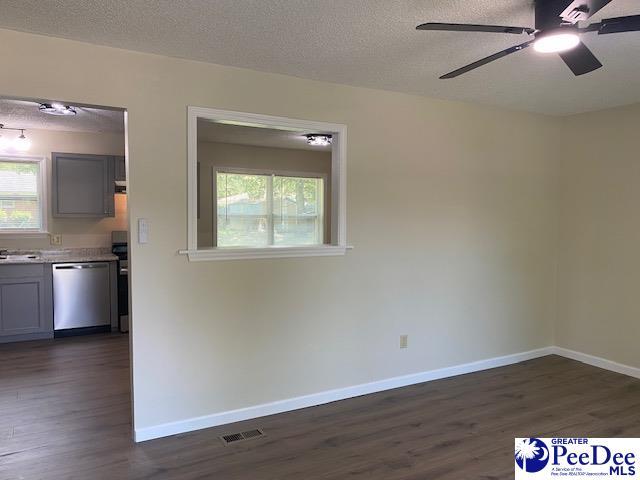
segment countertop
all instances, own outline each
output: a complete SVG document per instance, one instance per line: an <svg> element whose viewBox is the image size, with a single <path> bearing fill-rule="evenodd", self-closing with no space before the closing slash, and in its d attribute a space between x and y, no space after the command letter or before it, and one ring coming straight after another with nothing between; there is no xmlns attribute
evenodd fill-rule
<svg viewBox="0 0 640 480"><path fill-rule="evenodd" d="M48 250L42 250L38 251L30 250L9 250L5 258L0 255L0 265L7 264L31 264L54 263L70 263L85 262L108 261L117 261L118 257L110 252L110 248L68 248L70 249Z"/></svg>

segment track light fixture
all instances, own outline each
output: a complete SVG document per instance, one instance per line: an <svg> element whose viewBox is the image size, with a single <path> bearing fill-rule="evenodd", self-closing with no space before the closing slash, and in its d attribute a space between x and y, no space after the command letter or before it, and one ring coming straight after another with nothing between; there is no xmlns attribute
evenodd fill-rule
<svg viewBox="0 0 640 480"><path fill-rule="evenodd" d="M18 128L11 128L7 127L3 124L0 124L0 150L14 150L20 152L24 152L29 150L31 146L31 140L26 137L24 133L26 129ZM5 131L19 131L20 135L12 140L8 139L1 133Z"/></svg>

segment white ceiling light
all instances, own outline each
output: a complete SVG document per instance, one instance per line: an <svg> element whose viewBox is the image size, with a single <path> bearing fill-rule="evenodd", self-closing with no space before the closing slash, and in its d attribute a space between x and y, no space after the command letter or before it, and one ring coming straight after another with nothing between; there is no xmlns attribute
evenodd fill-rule
<svg viewBox="0 0 640 480"><path fill-rule="evenodd" d="M40 112L52 115L76 115L77 112L75 107L58 103L41 103L39 107Z"/></svg>
<svg viewBox="0 0 640 480"><path fill-rule="evenodd" d="M533 45L535 50L540 53L558 53L570 50L576 47L580 44L580 38L576 33L560 32L556 31L555 33L546 34L537 38Z"/></svg>
<svg viewBox="0 0 640 480"><path fill-rule="evenodd" d="M312 146L327 146L331 144L332 140L332 136L325 134L308 134L306 136L308 144Z"/></svg>

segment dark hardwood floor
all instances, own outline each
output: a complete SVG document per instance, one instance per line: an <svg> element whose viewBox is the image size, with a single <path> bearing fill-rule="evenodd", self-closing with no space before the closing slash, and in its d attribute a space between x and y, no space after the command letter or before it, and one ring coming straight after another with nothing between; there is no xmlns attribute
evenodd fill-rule
<svg viewBox="0 0 640 480"><path fill-rule="evenodd" d="M513 438L519 436L640 436L640 381L554 356L505 367L366 396L326 405L138 444L131 441L127 336L108 335L0 345L0 479L207 479L222 480L403 479L513 479ZM267 437L224 447L217 436L252 428L263 428Z"/></svg>

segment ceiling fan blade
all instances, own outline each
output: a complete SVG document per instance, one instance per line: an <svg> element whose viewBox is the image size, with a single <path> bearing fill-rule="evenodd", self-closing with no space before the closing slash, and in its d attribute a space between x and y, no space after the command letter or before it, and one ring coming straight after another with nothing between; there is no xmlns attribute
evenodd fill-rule
<svg viewBox="0 0 640 480"><path fill-rule="evenodd" d="M640 15L620 17L603 20L599 25L598 34L607 34L640 31Z"/></svg>
<svg viewBox="0 0 640 480"><path fill-rule="evenodd" d="M520 34L525 33L532 34L535 30L530 28L507 26L482 25L466 24L440 23L432 22L423 24L416 26L416 30L441 31L477 32L499 33Z"/></svg>
<svg viewBox="0 0 640 480"><path fill-rule="evenodd" d="M584 21L592 16L611 2L613 0L573 0L560 15L563 20L574 24L580 21Z"/></svg>
<svg viewBox="0 0 640 480"><path fill-rule="evenodd" d="M576 48L559 54L566 64L576 76L580 76L598 69L603 66L591 51L581 42Z"/></svg>
<svg viewBox="0 0 640 480"><path fill-rule="evenodd" d="M460 68L444 75L439 78L441 79L451 79L494 61L516 52L517 52L526 48L534 41L532 40L519 45L514 46L502 51Z"/></svg>

